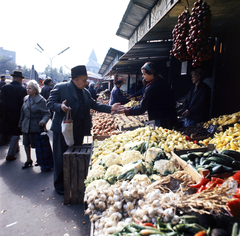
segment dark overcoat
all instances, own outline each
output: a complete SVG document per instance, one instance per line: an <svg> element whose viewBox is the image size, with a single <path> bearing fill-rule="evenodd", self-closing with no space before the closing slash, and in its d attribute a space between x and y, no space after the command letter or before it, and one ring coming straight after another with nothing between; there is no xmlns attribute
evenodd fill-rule
<svg viewBox="0 0 240 236"><path fill-rule="evenodd" d="M27 94L26 89L17 81L12 81L12 82L8 84L3 86L1 90L1 94L3 105L3 122L1 123L2 133L4 133L12 135L18 135L23 134L18 126L18 124L20 119L21 109L23 103L23 99Z"/></svg>
<svg viewBox="0 0 240 236"><path fill-rule="evenodd" d="M61 83L57 84L51 91L50 96L47 101L47 106L50 110L54 111L54 114L52 122L51 130L56 133L61 133L61 123L66 113L61 110L61 105L64 100L67 100L66 106L71 107L71 113L73 120L77 111L79 107L79 99L74 84L71 79L69 82ZM91 95L87 89L83 89L83 93L85 105L85 114L83 122L84 122L84 130L80 131L85 135L89 135L92 124L91 120L90 109L96 110L100 112L111 113L111 106L100 104L95 101L91 96Z"/></svg>

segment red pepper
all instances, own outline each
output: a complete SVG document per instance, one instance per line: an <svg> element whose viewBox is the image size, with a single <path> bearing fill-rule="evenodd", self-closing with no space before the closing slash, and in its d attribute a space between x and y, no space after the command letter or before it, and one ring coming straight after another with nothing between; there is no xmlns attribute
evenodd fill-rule
<svg viewBox="0 0 240 236"><path fill-rule="evenodd" d="M240 188L237 188L237 189L233 197L238 198L240 199Z"/></svg>
<svg viewBox="0 0 240 236"><path fill-rule="evenodd" d="M202 185L197 191L196 193L199 193L208 188L205 187L205 185Z"/></svg>
<svg viewBox="0 0 240 236"><path fill-rule="evenodd" d="M235 199L233 200L232 200L227 203L227 207L231 210L230 211L234 217L240 218L240 199Z"/></svg>
<svg viewBox="0 0 240 236"><path fill-rule="evenodd" d="M151 223L143 223L143 226L148 226L152 227L157 228L156 226Z"/></svg>
<svg viewBox="0 0 240 236"><path fill-rule="evenodd" d="M204 185L209 182L209 179L206 179L205 176L202 176L201 180L196 184L192 185L189 185L189 187L195 188L199 188L203 185Z"/></svg>
<svg viewBox="0 0 240 236"><path fill-rule="evenodd" d="M213 177L211 177L211 182L213 182L217 184L221 184L225 181L224 180L219 178Z"/></svg>
<svg viewBox="0 0 240 236"><path fill-rule="evenodd" d="M191 141L193 140L189 137L191 136L185 136L185 139Z"/></svg>
<svg viewBox="0 0 240 236"><path fill-rule="evenodd" d="M240 171L237 172L232 176L228 179L231 179L237 181L237 182L240 187Z"/></svg>
<svg viewBox="0 0 240 236"><path fill-rule="evenodd" d="M204 186L207 188L212 188L216 186L218 184L212 181L210 181Z"/></svg>
<svg viewBox="0 0 240 236"><path fill-rule="evenodd" d="M196 140L194 140L193 143L198 144L198 141Z"/></svg>

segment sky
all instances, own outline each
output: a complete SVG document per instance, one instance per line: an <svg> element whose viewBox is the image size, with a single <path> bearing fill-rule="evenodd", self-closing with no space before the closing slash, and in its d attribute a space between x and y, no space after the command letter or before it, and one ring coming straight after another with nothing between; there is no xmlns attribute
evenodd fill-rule
<svg viewBox="0 0 240 236"><path fill-rule="evenodd" d="M6 0L0 2L1 16L0 30L1 34L0 46L4 49L16 52L16 64L30 68L34 65L35 70L39 73L44 71L45 67L50 64L52 58L52 67L59 69L61 65L65 73L70 73L69 68L79 65L87 65L91 52L94 50L99 64L102 64L107 53L110 47L127 53L128 48L128 40L122 38L116 35L119 26L130 0L40 0ZM45 50L41 54L36 48L40 49L37 45L38 44ZM57 55L69 46L70 48L61 54Z"/></svg>

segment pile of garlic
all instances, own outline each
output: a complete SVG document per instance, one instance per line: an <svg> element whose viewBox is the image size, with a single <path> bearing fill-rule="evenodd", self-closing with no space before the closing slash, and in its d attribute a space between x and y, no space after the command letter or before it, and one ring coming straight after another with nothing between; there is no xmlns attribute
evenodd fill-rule
<svg viewBox="0 0 240 236"><path fill-rule="evenodd" d="M137 218L141 221L146 222L156 223L157 218L160 217L165 222L178 222L178 217L175 213L174 207L165 207L169 201L179 201L179 194L171 192L165 192L164 189L155 188L157 182L151 185L151 181L139 181L137 174L130 182L126 181L118 182L108 188L99 189L94 189L85 194L85 200L89 206L85 212L94 223L94 235L103 236L116 232L122 229L123 226L133 221L133 218Z"/></svg>

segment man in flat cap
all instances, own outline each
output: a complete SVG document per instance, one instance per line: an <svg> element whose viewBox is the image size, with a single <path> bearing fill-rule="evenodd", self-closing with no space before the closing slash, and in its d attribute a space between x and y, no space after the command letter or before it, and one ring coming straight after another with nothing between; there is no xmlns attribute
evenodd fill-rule
<svg viewBox="0 0 240 236"><path fill-rule="evenodd" d="M50 95L47 102L47 107L54 112L51 129L53 132L53 147L54 169L54 186L56 190L59 194L64 194L63 167L63 154L67 149L68 147L61 132L61 124L67 110L71 108L71 113L73 121L73 126L74 146L82 145L83 139L85 135L90 135L90 131L92 124L91 120L90 109L96 110L100 112L110 113L115 110L122 109L124 108L118 103L111 105L113 106L99 104L92 98L90 92L84 87L87 83L88 79L86 68L83 64L75 67L71 69L71 81L63 83L58 83L51 91Z"/></svg>
<svg viewBox="0 0 240 236"><path fill-rule="evenodd" d="M20 119L21 109L23 103L23 99L27 94L26 90L22 85L22 81L24 77L21 71L12 71L14 72L10 75L13 77L13 81L10 83L3 86L1 90L2 101L3 103L3 123L1 124L2 128L2 133L11 135L11 141L10 139L9 149L6 158L7 163L16 159L16 154L19 148L19 138L22 133L18 125Z"/></svg>

